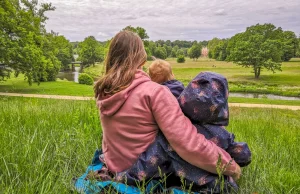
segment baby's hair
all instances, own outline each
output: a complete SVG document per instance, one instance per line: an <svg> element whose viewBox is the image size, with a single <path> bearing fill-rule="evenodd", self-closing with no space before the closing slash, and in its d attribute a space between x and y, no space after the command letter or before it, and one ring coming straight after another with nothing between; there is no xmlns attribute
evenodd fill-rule
<svg viewBox="0 0 300 194"><path fill-rule="evenodd" d="M149 67L149 75L152 81L153 81L160 84L167 81L174 79L174 75L173 75L171 66L168 62L164 60L156 59L156 60L152 62L152 63Z"/></svg>

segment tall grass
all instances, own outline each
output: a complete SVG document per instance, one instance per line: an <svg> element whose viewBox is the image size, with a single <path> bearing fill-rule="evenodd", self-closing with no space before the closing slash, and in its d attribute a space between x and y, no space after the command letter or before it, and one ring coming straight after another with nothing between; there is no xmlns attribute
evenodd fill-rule
<svg viewBox="0 0 300 194"><path fill-rule="evenodd" d="M81 175L90 162L94 152L101 144L101 129L97 110L93 101L72 101L45 99L5 98L1 97L0 102L0 140L1 144L0 151L0 193L70 193L74 192L72 184L72 178ZM240 188L239 193L300 193L300 162L299 158L300 150L300 111L292 111L269 109L252 109L232 108L230 124L228 130L234 132L237 140L247 142L252 150L253 156L252 163L243 170L243 175L239 182Z"/></svg>
<svg viewBox="0 0 300 194"><path fill-rule="evenodd" d="M88 165L95 149L99 147L101 139L101 132L98 115L95 106L95 102L84 102L49 100L28 99L18 98L0 98L0 135L0 140L1 144L0 153L0 193L26 193L30 194L37 193L70 193L73 189L71 182L73 177L78 177Z"/></svg>

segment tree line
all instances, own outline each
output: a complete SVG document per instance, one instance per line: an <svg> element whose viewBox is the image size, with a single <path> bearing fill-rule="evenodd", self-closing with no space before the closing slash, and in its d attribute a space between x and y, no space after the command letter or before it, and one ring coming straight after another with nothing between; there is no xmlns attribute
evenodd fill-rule
<svg viewBox="0 0 300 194"><path fill-rule="evenodd" d="M81 42L71 42L62 35L54 32L47 32L45 28L45 23L48 18L45 15L46 12L55 10L51 3L44 3L40 4L35 0L2 0L0 3L0 80L10 77L12 71L16 77L22 72L30 85L32 82L51 81L56 80L56 76L60 70L70 70L70 65L74 60L74 53L79 56L77 60L82 62L83 67L93 65L97 62L102 62L105 58L109 46L110 40L102 42L98 41L92 36L87 37ZM156 58L165 59L169 57L177 58L177 62L183 63L186 57L196 60L200 57L203 48L208 48L208 56L213 59L221 61L230 61L235 63L244 67L251 67L256 78L259 78L261 71L266 69L274 72L281 69L281 61L288 61L293 57L300 57L300 39L293 31L285 31L281 28L277 27L272 24L258 24L253 26L248 27L245 32L239 33L228 39L221 39L215 38L208 41L162 40L152 41L144 28L128 26L123 29L132 31L141 37L144 43L149 60Z"/></svg>
<svg viewBox="0 0 300 194"><path fill-rule="evenodd" d="M244 67L252 67L255 77L255 78L259 78L262 70L265 69L272 71L273 73L277 70L281 71L281 61L288 61L294 57L300 57L300 35L298 39L294 32L290 31L283 31L281 27L277 27L272 24L264 24L262 25L259 24L248 27L245 32L239 33L228 39L221 39L215 38L208 42L208 46L209 52L208 54L210 58L215 59L219 61L231 61L235 63Z"/></svg>

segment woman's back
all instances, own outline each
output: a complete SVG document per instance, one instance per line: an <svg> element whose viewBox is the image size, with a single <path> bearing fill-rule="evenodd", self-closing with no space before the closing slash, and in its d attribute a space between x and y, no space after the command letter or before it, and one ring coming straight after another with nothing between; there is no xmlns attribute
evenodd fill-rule
<svg viewBox="0 0 300 194"><path fill-rule="evenodd" d="M120 172L130 167L136 160L139 155L140 154L145 151L154 140L158 131L158 127L152 114L150 103L151 93L158 87L164 87L151 81L149 77L142 71L138 71L133 82L129 87L107 99L98 100L97 104L100 109L103 133L103 139L102 146L106 161L109 169L114 172Z"/></svg>

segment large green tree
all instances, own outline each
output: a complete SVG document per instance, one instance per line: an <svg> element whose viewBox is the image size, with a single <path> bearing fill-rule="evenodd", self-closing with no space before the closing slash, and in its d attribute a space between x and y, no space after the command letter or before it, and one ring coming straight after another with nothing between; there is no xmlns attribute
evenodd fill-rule
<svg viewBox="0 0 300 194"><path fill-rule="evenodd" d="M90 37L85 38L83 42L79 43L78 47L79 51L79 59L83 64L83 66L86 66L95 65L96 62L101 62L104 60L105 48L92 36L88 36Z"/></svg>
<svg viewBox="0 0 300 194"><path fill-rule="evenodd" d="M58 59L61 63L62 67L64 70L68 70L71 62L74 61L73 52L73 47L71 43L65 37L61 35L54 35L53 40L53 44L55 44L55 54Z"/></svg>
<svg viewBox="0 0 300 194"><path fill-rule="evenodd" d="M238 34L231 38L228 44L228 48L230 54L227 59L235 63L244 67L252 67L254 72L255 78L259 78L262 70L265 69L272 71L273 73L277 70L281 70L281 61L283 54L283 45L281 37L283 32L281 28L277 28L272 24L266 24L262 25L258 24L247 28L245 32Z"/></svg>
<svg viewBox="0 0 300 194"><path fill-rule="evenodd" d="M16 76L20 73L23 73L30 84L35 80L39 82L41 80L48 80L49 78L48 74L52 66L57 66L58 61L53 56L46 48L48 43L47 37L45 36L46 32L44 25L47 18L44 13L56 9L50 4L38 4L38 1L34 0L0 0L0 62L13 70ZM9 77L9 74L1 72L0 75L1 76ZM0 70L0 72L4 70Z"/></svg>
<svg viewBox="0 0 300 194"><path fill-rule="evenodd" d="M212 58L215 59L219 61L223 61L226 60L227 56L227 50L226 52L227 48L228 40L222 39L224 40L222 40L215 46L213 50L210 50L212 55L211 59Z"/></svg>
<svg viewBox="0 0 300 194"><path fill-rule="evenodd" d="M191 59L196 60L201 56L201 54L202 46L200 44L196 43L194 43L192 47L188 50L188 55Z"/></svg>
<svg viewBox="0 0 300 194"><path fill-rule="evenodd" d="M154 54L155 58L164 59L168 58L167 57L167 52L165 48L163 47L159 47L161 46L157 47L155 50L155 53Z"/></svg>
<svg viewBox="0 0 300 194"><path fill-rule="evenodd" d="M296 56L296 54L298 46L298 41L297 37L295 33L291 31L284 31L282 34L283 49L282 47L283 53L282 60L285 61L289 61L291 58Z"/></svg>
<svg viewBox="0 0 300 194"><path fill-rule="evenodd" d="M214 53L215 49L217 46L221 41L221 39L215 38L214 38L208 42L208 47L207 45L209 52L208 54L209 58L213 58L215 55Z"/></svg>

